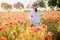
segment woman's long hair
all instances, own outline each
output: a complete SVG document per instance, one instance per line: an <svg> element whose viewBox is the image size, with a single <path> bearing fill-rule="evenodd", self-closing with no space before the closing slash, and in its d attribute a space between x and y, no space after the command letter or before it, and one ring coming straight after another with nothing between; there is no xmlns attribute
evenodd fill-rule
<svg viewBox="0 0 60 40"><path fill-rule="evenodd" d="M38 11L36 7L35 10L36 13Z"/></svg>
<svg viewBox="0 0 60 40"><path fill-rule="evenodd" d="M31 5L35 7L34 11L35 10L36 13L38 10L35 5Z"/></svg>

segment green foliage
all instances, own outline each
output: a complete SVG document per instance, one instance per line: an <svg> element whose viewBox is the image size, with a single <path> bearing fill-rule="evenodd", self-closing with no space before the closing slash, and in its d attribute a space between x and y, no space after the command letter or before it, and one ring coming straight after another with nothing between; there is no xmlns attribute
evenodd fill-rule
<svg viewBox="0 0 60 40"><path fill-rule="evenodd" d="M13 8L19 9L24 8L24 5L22 3L18 2L13 5L15 7Z"/></svg>
<svg viewBox="0 0 60 40"><path fill-rule="evenodd" d="M44 1L40 0L42 1L37 1L32 5L35 5L37 7L45 7L45 5Z"/></svg>
<svg viewBox="0 0 60 40"><path fill-rule="evenodd" d="M60 0L57 0L57 6L60 7Z"/></svg>
<svg viewBox="0 0 60 40"><path fill-rule="evenodd" d="M58 30L58 25L59 27L58 20L59 19L52 17L48 17L50 18L44 18L44 24L48 25L47 26L47 33L50 31L54 33L54 35L52 39L52 40L56 40L56 39L58 35L56 34L59 34ZM59 35L59 36L60 36L60 35Z"/></svg>
<svg viewBox="0 0 60 40"><path fill-rule="evenodd" d="M57 4L60 4L60 0L57 0Z"/></svg>
<svg viewBox="0 0 60 40"><path fill-rule="evenodd" d="M57 0L49 0L48 2L48 6L51 7L52 10L54 10L54 8L57 4Z"/></svg>
<svg viewBox="0 0 60 40"><path fill-rule="evenodd" d="M56 6L57 5L56 1L58 0L49 0L48 3L49 6Z"/></svg>
<svg viewBox="0 0 60 40"><path fill-rule="evenodd" d="M44 1L41 1L38 3L39 7L45 7L45 5Z"/></svg>
<svg viewBox="0 0 60 40"><path fill-rule="evenodd" d="M48 5L49 7L53 6L53 7L57 5L59 8L60 6L60 0L50 0L48 1Z"/></svg>
<svg viewBox="0 0 60 40"><path fill-rule="evenodd" d="M30 8L31 6L32 5L27 5L27 8Z"/></svg>
<svg viewBox="0 0 60 40"><path fill-rule="evenodd" d="M11 11L12 7L10 4L6 3L3 2L1 5L2 8L9 11L10 9Z"/></svg>

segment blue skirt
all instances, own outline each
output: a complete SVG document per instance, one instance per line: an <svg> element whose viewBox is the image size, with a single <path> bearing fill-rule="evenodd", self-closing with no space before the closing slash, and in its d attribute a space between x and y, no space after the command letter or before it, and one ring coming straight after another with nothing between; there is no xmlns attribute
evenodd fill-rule
<svg viewBox="0 0 60 40"><path fill-rule="evenodd" d="M31 18L30 20L30 24L31 24L35 25L40 23L40 17L34 17L36 18Z"/></svg>

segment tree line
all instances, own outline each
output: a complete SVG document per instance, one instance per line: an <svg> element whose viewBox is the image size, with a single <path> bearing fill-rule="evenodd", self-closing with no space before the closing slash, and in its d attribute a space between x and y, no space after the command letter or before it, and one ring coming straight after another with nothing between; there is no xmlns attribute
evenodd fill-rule
<svg viewBox="0 0 60 40"><path fill-rule="evenodd" d="M35 5L37 7L42 7L46 8L45 1L49 1L47 3L49 7L54 8L56 5L59 9L60 7L60 0L36 0L38 1L34 2L35 3L31 5ZM2 4L1 2L1 7L4 9L9 11L13 9L13 7L17 9L21 9L25 7L24 6L22 3L18 2L12 5L4 2ZM30 4L26 6L28 7L26 8L29 8Z"/></svg>
<svg viewBox="0 0 60 40"><path fill-rule="evenodd" d="M17 9L21 9L25 7L24 6L22 3L18 2L13 5L11 5L7 3L3 2L2 4L1 2L1 7L6 10L8 10L9 13L10 9L11 11L13 7Z"/></svg>

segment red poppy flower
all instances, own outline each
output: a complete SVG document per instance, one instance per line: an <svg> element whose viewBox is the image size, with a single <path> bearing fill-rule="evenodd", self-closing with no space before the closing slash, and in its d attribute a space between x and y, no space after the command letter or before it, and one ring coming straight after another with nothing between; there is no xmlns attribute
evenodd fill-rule
<svg viewBox="0 0 60 40"><path fill-rule="evenodd" d="M45 29L46 27L46 25L44 24L42 24L42 28Z"/></svg>
<svg viewBox="0 0 60 40"><path fill-rule="evenodd" d="M0 31L4 30L2 29L4 28L0 27Z"/></svg>
<svg viewBox="0 0 60 40"><path fill-rule="evenodd" d="M49 37L50 36L53 36L54 34L54 33L50 31L51 32L48 32Z"/></svg>
<svg viewBox="0 0 60 40"><path fill-rule="evenodd" d="M12 22L8 20L4 22L4 25L7 26L11 26L12 24Z"/></svg>
<svg viewBox="0 0 60 40"><path fill-rule="evenodd" d="M20 19L18 19L17 22L20 23Z"/></svg>
<svg viewBox="0 0 60 40"><path fill-rule="evenodd" d="M9 23L10 27L12 24L11 20Z"/></svg>
<svg viewBox="0 0 60 40"><path fill-rule="evenodd" d="M25 24L25 21L24 20L20 20L20 24Z"/></svg>
<svg viewBox="0 0 60 40"><path fill-rule="evenodd" d="M37 31L42 30L40 28L36 28Z"/></svg>
<svg viewBox="0 0 60 40"><path fill-rule="evenodd" d="M0 40L6 40L8 39L4 36L2 36L1 35Z"/></svg>
<svg viewBox="0 0 60 40"><path fill-rule="evenodd" d="M13 31L11 31L12 36L13 35L17 35L17 33L14 29Z"/></svg>
<svg viewBox="0 0 60 40"><path fill-rule="evenodd" d="M30 27L33 27L33 24L30 24Z"/></svg>
<svg viewBox="0 0 60 40"><path fill-rule="evenodd" d="M48 40L48 36L46 34L44 37L44 40Z"/></svg>
<svg viewBox="0 0 60 40"><path fill-rule="evenodd" d="M18 23L22 25L23 24L25 24L25 21L23 20L18 20Z"/></svg>
<svg viewBox="0 0 60 40"><path fill-rule="evenodd" d="M37 32L41 30L39 27L35 27L37 28L34 28L34 32Z"/></svg>
<svg viewBox="0 0 60 40"><path fill-rule="evenodd" d="M35 27L34 32L38 32L38 31Z"/></svg>
<svg viewBox="0 0 60 40"><path fill-rule="evenodd" d="M4 23L5 26L8 26L8 22L6 20Z"/></svg>
<svg viewBox="0 0 60 40"><path fill-rule="evenodd" d="M50 23L52 19L51 18L47 18L47 21Z"/></svg>

